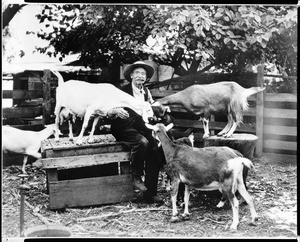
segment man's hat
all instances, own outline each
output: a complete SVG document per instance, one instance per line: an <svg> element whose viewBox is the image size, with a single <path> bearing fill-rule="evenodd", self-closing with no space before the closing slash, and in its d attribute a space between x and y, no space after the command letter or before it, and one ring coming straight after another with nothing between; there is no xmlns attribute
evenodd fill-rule
<svg viewBox="0 0 300 242"><path fill-rule="evenodd" d="M150 80L154 73L154 68L151 66L142 61L138 61L134 63L126 66L124 69L124 73L123 73L126 80L131 81L131 76L130 76L134 69L141 67L145 69L147 74L147 78L149 78Z"/></svg>

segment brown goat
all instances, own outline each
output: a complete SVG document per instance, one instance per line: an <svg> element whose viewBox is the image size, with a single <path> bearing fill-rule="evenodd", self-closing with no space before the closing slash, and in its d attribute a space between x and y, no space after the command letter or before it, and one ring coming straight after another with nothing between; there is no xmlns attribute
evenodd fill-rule
<svg viewBox="0 0 300 242"><path fill-rule="evenodd" d="M248 105L247 98L251 95L263 91L265 88L258 87L244 88L235 82L227 82L220 82L211 84L195 85L190 86L183 90L160 99L155 102L152 106L156 106L180 105L189 112L200 116L200 120L202 120L204 128L204 133L203 138L209 137L209 127L208 129L209 118L211 114L220 113L227 113L228 122L222 131L218 133L218 136L230 137L234 132L243 119L243 112L248 109Z"/></svg>
<svg viewBox="0 0 300 242"><path fill-rule="evenodd" d="M171 179L171 185L172 215L171 222L179 221L176 203L178 188L180 182L185 183L185 191L184 200L185 206L183 215L183 219L188 219L190 214L188 209L189 197L190 192L188 187L192 187L201 190L219 190L225 198L229 200L231 204L233 212L233 221L229 229L236 230L239 222L238 208L239 204L235 194L237 190L249 205L252 219L250 224L255 224L257 219L257 215L251 198L245 187L242 174L244 166L248 167L249 169L253 168L253 164L249 159L238 156L235 151L228 147L212 147L198 148L175 144L168 136L166 132L174 125L171 124L166 127L159 123L155 125L145 124L150 130L151 128L162 144L167 164L167 172Z"/></svg>

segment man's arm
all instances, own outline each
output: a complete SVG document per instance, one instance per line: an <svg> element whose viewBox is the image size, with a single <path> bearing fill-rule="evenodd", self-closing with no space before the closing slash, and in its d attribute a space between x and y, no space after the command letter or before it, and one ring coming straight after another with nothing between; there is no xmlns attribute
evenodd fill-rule
<svg viewBox="0 0 300 242"><path fill-rule="evenodd" d="M114 108L110 109L107 113L107 118L113 119L117 119L115 118L120 117L122 119L127 119L129 117L129 113L123 108L119 107Z"/></svg>

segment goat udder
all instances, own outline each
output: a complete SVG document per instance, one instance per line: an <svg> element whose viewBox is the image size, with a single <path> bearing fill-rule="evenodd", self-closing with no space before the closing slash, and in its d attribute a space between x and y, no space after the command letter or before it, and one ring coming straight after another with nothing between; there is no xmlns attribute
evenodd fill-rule
<svg viewBox="0 0 300 242"><path fill-rule="evenodd" d="M205 191L209 191L220 190L221 186L219 182L215 181L213 181L213 182L200 188L196 188L196 190Z"/></svg>

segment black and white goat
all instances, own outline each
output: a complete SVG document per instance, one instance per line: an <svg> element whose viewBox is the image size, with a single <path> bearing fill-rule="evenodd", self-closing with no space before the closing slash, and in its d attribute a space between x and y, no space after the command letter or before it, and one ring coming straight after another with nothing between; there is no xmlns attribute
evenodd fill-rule
<svg viewBox="0 0 300 242"><path fill-rule="evenodd" d="M250 208L252 220L250 223L254 225L258 218L254 206L253 202L245 187L242 176L244 165L250 169L254 166L249 159L238 156L235 151L228 147L212 147L198 148L180 145L175 144L168 136L166 132L172 128L173 124L169 124L166 128L163 124L159 123L155 125L145 124L148 128L153 130L155 135L161 141L167 164L166 170L171 179L171 183L172 217L170 221L174 222L179 220L176 202L179 182L185 183L185 191L184 200L185 206L183 215L183 219L188 219L190 214L188 208L190 190L188 189L191 187L201 190L218 190L230 201L233 212L233 221L229 229L236 230L239 222L239 214L238 210L239 204L235 194L237 190L248 204Z"/></svg>
<svg viewBox="0 0 300 242"><path fill-rule="evenodd" d="M58 71L50 70L58 77L58 86L56 90L56 104L54 113L56 117L55 122L56 126L55 135L55 140L59 141L59 129L60 113L62 108L65 108L73 114L79 117L83 117L83 123L81 131L76 141L76 145L81 145L83 141L83 135L91 116L95 116L91 131L89 137L88 142L93 143L93 134L97 123L101 117L106 117L109 110L118 107L126 107L131 109L143 117L144 122L148 122L148 119L153 117L153 112L149 102L142 102L130 95L124 92L113 85L108 83L102 83L94 84L76 80L70 80L65 83L62 76Z"/></svg>
<svg viewBox="0 0 300 242"><path fill-rule="evenodd" d="M190 86L183 90L165 97L157 100L152 106L156 106L180 105L189 112L199 116L203 123L204 131L203 139L209 137L209 129L208 125L210 114L223 113L227 114L228 122L224 129L217 134L219 136L230 137L234 132L243 119L243 112L248 109L248 105L247 98L251 95L263 91L265 88L258 87L244 88L235 82L225 82L220 82L211 84L195 85Z"/></svg>
<svg viewBox="0 0 300 242"><path fill-rule="evenodd" d="M50 137L54 132L54 128L53 124L46 125L46 127L40 131L36 131L22 130L9 126L2 126L2 132L3 141L2 145L3 151L7 152L8 151L17 153L24 154L22 170L24 174L26 173L25 168L27 161L29 155L34 157L38 159L41 158L41 153L38 152L41 146L41 142L46 139Z"/></svg>

